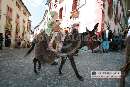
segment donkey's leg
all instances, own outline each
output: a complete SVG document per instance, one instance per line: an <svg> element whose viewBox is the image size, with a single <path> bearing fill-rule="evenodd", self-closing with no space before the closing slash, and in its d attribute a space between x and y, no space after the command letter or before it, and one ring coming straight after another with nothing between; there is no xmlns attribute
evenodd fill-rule
<svg viewBox="0 0 130 87"><path fill-rule="evenodd" d="M69 59L71 63L71 65L77 77L80 81L83 81L84 80L82 76L80 76L76 67L75 60L74 62L74 57L73 56L69 56Z"/></svg>
<svg viewBox="0 0 130 87"><path fill-rule="evenodd" d="M121 77L119 81L121 81L119 83L119 87L125 87L125 72L122 72L121 75Z"/></svg>
<svg viewBox="0 0 130 87"><path fill-rule="evenodd" d="M62 74L62 70L61 72L63 66L65 63L66 62L66 58L64 57L62 57L61 63L59 69L59 74Z"/></svg>
<svg viewBox="0 0 130 87"><path fill-rule="evenodd" d="M129 57L128 54L125 54L125 61L127 65L129 61Z"/></svg>
<svg viewBox="0 0 130 87"><path fill-rule="evenodd" d="M33 60L34 66L34 72L37 74L38 73L36 67L36 66L38 59L34 58Z"/></svg>
<svg viewBox="0 0 130 87"><path fill-rule="evenodd" d="M91 49L92 53L94 53L94 51L95 50Z"/></svg>
<svg viewBox="0 0 130 87"><path fill-rule="evenodd" d="M122 69L121 67L121 71L124 72L125 76L127 76L130 70L130 62L128 62L125 66L124 65Z"/></svg>
<svg viewBox="0 0 130 87"><path fill-rule="evenodd" d="M75 52L75 56L79 56L78 55L79 50L76 50Z"/></svg>
<svg viewBox="0 0 130 87"><path fill-rule="evenodd" d="M38 59L38 69L40 72L41 68L41 63Z"/></svg>
<svg viewBox="0 0 130 87"><path fill-rule="evenodd" d="M121 67L121 76L120 83L120 87L125 87L125 78L128 74L130 70L130 62L128 62L125 66L124 65L122 69Z"/></svg>

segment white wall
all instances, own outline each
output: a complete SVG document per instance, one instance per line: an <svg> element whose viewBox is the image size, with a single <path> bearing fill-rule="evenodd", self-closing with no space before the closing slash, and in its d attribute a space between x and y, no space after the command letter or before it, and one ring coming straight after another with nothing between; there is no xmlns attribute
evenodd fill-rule
<svg viewBox="0 0 130 87"><path fill-rule="evenodd" d="M86 0L86 4L78 10L80 11L79 17L80 25L79 32L81 33L86 31L86 27L89 29L87 30L91 30L89 31L93 30L95 24L98 22L97 18L97 14L96 10L97 12L97 7L96 0ZM84 4L85 0L80 0L80 4Z"/></svg>
<svg viewBox="0 0 130 87"><path fill-rule="evenodd" d="M72 6L73 0L65 0L62 5L63 5L63 18L61 24L62 29L63 28L70 27L71 23L70 17L72 9Z"/></svg>

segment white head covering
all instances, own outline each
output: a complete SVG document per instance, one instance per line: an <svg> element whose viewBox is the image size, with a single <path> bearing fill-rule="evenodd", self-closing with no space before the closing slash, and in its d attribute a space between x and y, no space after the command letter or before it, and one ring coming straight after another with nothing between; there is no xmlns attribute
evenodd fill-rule
<svg viewBox="0 0 130 87"><path fill-rule="evenodd" d="M128 26L130 26L130 16L128 19Z"/></svg>
<svg viewBox="0 0 130 87"><path fill-rule="evenodd" d="M127 34L127 37L130 36L130 28Z"/></svg>
<svg viewBox="0 0 130 87"><path fill-rule="evenodd" d="M106 33L106 38L110 37L109 36L108 33L109 35L109 30L107 28Z"/></svg>

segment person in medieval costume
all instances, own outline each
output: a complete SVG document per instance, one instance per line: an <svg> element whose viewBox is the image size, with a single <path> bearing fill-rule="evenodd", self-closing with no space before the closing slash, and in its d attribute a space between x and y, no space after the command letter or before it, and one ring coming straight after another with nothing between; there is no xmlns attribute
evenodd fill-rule
<svg viewBox="0 0 130 87"><path fill-rule="evenodd" d="M50 11L51 18L49 22L48 23L48 29L45 30L46 33L50 36L51 40L49 42L49 49L55 52L60 52L62 47L62 43L63 45L62 41L63 41L65 37L63 33L61 27L60 29L60 24L61 24L59 20L57 19L58 17L58 13L56 11L52 11L51 13ZM54 62L54 66L55 65L58 63Z"/></svg>
<svg viewBox="0 0 130 87"><path fill-rule="evenodd" d="M20 35L17 39L17 47L20 48L21 42L21 40Z"/></svg>
<svg viewBox="0 0 130 87"><path fill-rule="evenodd" d="M51 11L50 14L49 19L47 23L47 28L45 29L45 33L49 36L51 36L53 31L52 26L53 28L53 25L56 21L58 17L58 13L55 11Z"/></svg>
<svg viewBox="0 0 130 87"><path fill-rule="evenodd" d="M3 45L3 41L4 37L3 39L3 35L4 34L0 33L0 50L2 50Z"/></svg>
<svg viewBox="0 0 130 87"><path fill-rule="evenodd" d="M130 26L130 12L128 15L128 29Z"/></svg>
<svg viewBox="0 0 130 87"><path fill-rule="evenodd" d="M62 30L59 25L60 25L60 24L59 20L55 20L57 21L53 24L52 30L53 32L52 33L52 37L50 43L49 41L49 45L50 49L53 45L52 46L53 42L56 42L54 44L57 46L53 47L56 49L53 51L59 52L60 52L60 51L62 47L62 41L64 41L64 37L65 37L62 31Z"/></svg>
<svg viewBox="0 0 130 87"><path fill-rule="evenodd" d="M127 34L127 37L130 36L130 28Z"/></svg>
<svg viewBox="0 0 130 87"><path fill-rule="evenodd" d="M60 22L61 21L57 20L53 23L52 28L52 37L49 43L49 49L55 52L61 52L62 47L65 36L65 35L60 27ZM58 61L59 60L55 60L55 62L51 64L53 65L57 65Z"/></svg>
<svg viewBox="0 0 130 87"><path fill-rule="evenodd" d="M128 27L126 27L123 31L123 38L124 40L127 36L128 31L129 31Z"/></svg>
<svg viewBox="0 0 130 87"><path fill-rule="evenodd" d="M72 40L77 40L78 38L77 37L78 33L78 29L75 27L78 25L72 27L72 29L71 34L75 35L72 37Z"/></svg>
<svg viewBox="0 0 130 87"><path fill-rule="evenodd" d="M125 39L126 51L125 50L126 53L126 62L127 64L130 60L130 28L127 34L126 41Z"/></svg>
<svg viewBox="0 0 130 87"><path fill-rule="evenodd" d="M103 31L102 36L102 41L103 39L102 44L103 52L108 52L109 48L109 30L107 29Z"/></svg>
<svg viewBox="0 0 130 87"><path fill-rule="evenodd" d="M12 46L11 45L11 35L8 35L8 47Z"/></svg>

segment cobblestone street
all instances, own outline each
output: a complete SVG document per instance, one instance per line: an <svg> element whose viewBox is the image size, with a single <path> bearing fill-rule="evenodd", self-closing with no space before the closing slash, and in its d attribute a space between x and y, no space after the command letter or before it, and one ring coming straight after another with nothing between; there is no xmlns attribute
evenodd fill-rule
<svg viewBox="0 0 130 87"><path fill-rule="evenodd" d="M99 53L93 53L93 54L89 51L83 53L81 54L80 52L79 56L75 57L75 60L78 70L83 77L84 77L84 81L83 82L78 80L76 77L74 72L68 60L63 68L63 75L59 75L58 73L58 69L59 65L55 66L47 65L47 63L44 67L43 65L41 73L38 75L36 75L33 71L33 65L32 61L33 57L33 53L27 57L23 58L24 55L27 51L27 49L11 49L5 48L2 50L0 50L0 87L119 87L119 79L92 79L91 76L91 71L99 70L113 71L119 71L124 62L124 53L120 52ZM126 87L130 87L130 73L129 75L126 79Z"/></svg>

